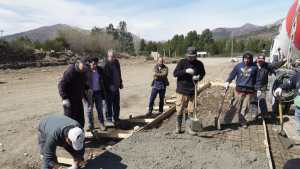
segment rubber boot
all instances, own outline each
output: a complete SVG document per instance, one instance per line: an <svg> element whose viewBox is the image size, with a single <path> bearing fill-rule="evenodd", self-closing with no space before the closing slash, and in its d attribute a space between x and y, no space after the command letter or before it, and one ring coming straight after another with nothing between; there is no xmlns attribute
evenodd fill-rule
<svg viewBox="0 0 300 169"><path fill-rule="evenodd" d="M182 132L182 128L181 130L182 126L182 123L183 115L177 115L177 119L176 124L175 134L181 134Z"/></svg>
<svg viewBox="0 0 300 169"><path fill-rule="evenodd" d="M190 135L195 136L197 133L192 130L191 125L191 121L188 115L186 115L186 119L187 117L186 122L186 132Z"/></svg>

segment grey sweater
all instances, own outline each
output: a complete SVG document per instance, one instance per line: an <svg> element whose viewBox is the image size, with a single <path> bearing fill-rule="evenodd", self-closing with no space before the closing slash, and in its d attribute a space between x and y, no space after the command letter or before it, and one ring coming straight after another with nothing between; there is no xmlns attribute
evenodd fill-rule
<svg viewBox="0 0 300 169"><path fill-rule="evenodd" d="M77 158L82 158L84 153L84 150L79 151L75 151L68 143L67 145L66 139L65 139L69 130L74 127L80 127L80 124L76 121L68 117L64 116L49 116L49 117L42 119L40 123L38 128L39 132L39 143L41 147L41 152L43 156L43 167L44 169L53 168L53 164L57 163L56 151L56 147L59 146L64 147L73 157L74 158L79 159Z"/></svg>

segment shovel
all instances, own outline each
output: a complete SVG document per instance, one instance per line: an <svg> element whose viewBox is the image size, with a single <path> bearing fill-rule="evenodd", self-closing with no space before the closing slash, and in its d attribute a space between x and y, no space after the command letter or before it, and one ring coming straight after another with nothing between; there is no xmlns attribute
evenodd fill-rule
<svg viewBox="0 0 300 169"><path fill-rule="evenodd" d="M191 122L191 127L192 131L199 132L203 131L202 123L201 118L200 120L197 116L197 95L198 91L197 90L198 86L198 82L196 81L194 81L195 88L194 99L194 109L193 114L190 120Z"/></svg>
<svg viewBox="0 0 300 169"><path fill-rule="evenodd" d="M227 93L229 89L230 88L226 88L226 89L222 97L222 101L218 111L218 114L216 118L215 116L215 127L219 130L221 130L221 126L220 117L223 111L223 107Z"/></svg>

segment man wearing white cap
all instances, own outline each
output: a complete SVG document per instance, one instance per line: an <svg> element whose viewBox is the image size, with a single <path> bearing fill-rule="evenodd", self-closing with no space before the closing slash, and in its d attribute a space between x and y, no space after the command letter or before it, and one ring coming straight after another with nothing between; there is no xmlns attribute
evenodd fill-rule
<svg viewBox="0 0 300 169"><path fill-rule="evenodd" d="M49 116L49 117L42 119L38 127L38 141L40 148L40 152L43 157L43 164L42 169L61 169L61 167L58 163L56 153L56 147L59 146L64 147L66 151L70 153L74 159L73 164L69 169L77 169L80 165L80 163L84 161L83 155L84 157L84 138L85 138L83 130L78 122L66 116Z"/></svg>

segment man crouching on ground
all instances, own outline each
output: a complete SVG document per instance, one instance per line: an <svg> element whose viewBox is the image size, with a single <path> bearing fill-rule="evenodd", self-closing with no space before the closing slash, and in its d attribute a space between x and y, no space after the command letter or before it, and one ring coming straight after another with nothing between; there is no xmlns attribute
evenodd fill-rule
<svg viewBox="0 0 300 169"><path fill-rule="evenodd" d="M230 74L224 86L225 86L226 90L228 89L231 82L235 79L236 83L236 89L235 93L234 106L237 110L237 113L239 113L239 121L240 125L244 128L247 128L247 121L245 117L249 110L250 106L250 100L253 95L255 92L255 86L256 80L257 68L253 62L253 56L250 52L246 52L243 56L243 61L235 66L231 73Z"/></svg>
<svg viewBox="0 0 300 169"><path fill-rule="evenodd" d="M66 116L49 116L49 117L42 119L39 124L38 129L38 144L39 142L41 156L43 157L43 164L42 169L59 169L63 168L58 164L56 153L57 146L64 147L66 151L68 151L72 156L74 160L73 165L67 169L77 169L81 163L84 159L84 138L85 138L83 130L81 128L80 124L76 121Z"/></svg>
<svg viewBox="0 0 300 169"><path fill-rule="evenodd" d="M203 79L206 73L205 72L204 66L202 62L197 60L197 52L196 48L190 46L187 50L186 58L180 60L174 71L174 75L177 79L177 86L176 90L177 94L176 106L177 114L177 123L175 133L179 134L183 132L181 128L182 126L183 116L185 108L187 108L189 113L185 115L185 120L188 120L189 116L190 115L187 115L193 113L194 94L195 86L194 81L199 81ZM187 123L185 124L187 124L186 129L187 129L189 134L193 135L195 134Z"/></svg>

